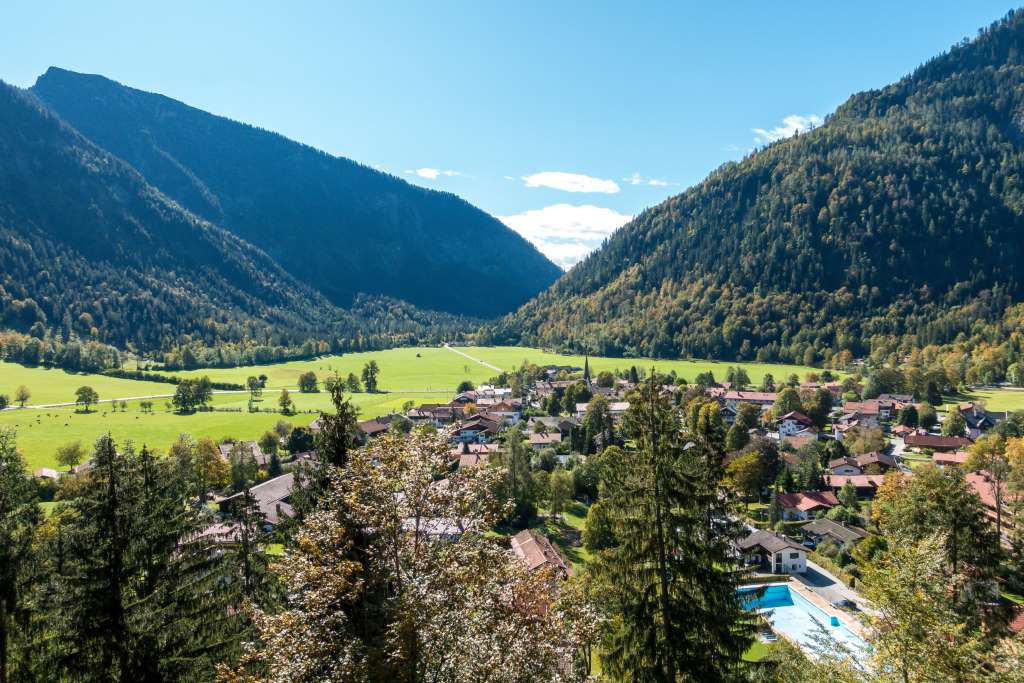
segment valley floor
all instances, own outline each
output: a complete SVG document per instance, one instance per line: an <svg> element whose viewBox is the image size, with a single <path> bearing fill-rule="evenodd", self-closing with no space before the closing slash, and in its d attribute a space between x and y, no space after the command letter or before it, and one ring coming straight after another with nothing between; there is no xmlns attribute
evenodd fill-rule
<svg viewBox="0 0 1024 683"><path fill-rule="evenodd" d="M513 369L526 360L536 364L584 366L585 357L563 355L527 347L423 347L348 354L268 365L232 368L211 368L173 373L183 377L210 377L212 381L244 384L248 376L267 375L266 389L260 404L261 412L248 413L246 392L214 392L213 411L182 415L173 412L167 403L175 388L173 384L131 380L0 362L0 393L13 397L18 386L25 385L32 393L27 405L51 404L40 408L12 409L0 412L0 425L17 429L19 445L31 468L55 466L55 451L61 446L78 440L88 447L99 435L109 432L119 441L130 440L162 451L183 432L197 437L255 439L283 418L297 427L310 423L319 411L331 408L327 392L303 394L295 390L299 373L313 371L320 381L335 372L344 378L350 373L360 376L364 364L374 359L380 368L380 393L351 395L363 420L399 411L407 400L417 404L448 401L461 381L483 383L497 374L497 369ZM728 366L742 365L756 386L768 372L778 380L795 373L801 377L812 368L784 364L734 363L723 361L634 359L588 357L593 374L603 370L656 368L660 373L675 370L678 376L693 381L701 372L712 371L717 379L724 380ZM990 410L1024 409L1024 391L1001 388L980 390L963 395L964 400L985 400ZM95 389L103 402L86 415L74 410L75 390L85 384ZM296 415L282 416L278 411L277 397L287 387L296 405ZM127 400L127 410L112 411L111 400L154 396L152 412L143 412L138 399Z"/></svg>

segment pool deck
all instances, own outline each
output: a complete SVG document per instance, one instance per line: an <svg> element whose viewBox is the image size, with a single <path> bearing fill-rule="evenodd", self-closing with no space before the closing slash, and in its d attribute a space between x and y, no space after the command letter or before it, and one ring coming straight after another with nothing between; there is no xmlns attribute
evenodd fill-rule
<svg viewBox="0 0 1024 683"><path fill-rule="evenodd" d="M867 632L857 615L836 608L823 598L796 579L790 578L784 585L788 585L790 589L823 611L830 617L836 616L844 625L861 638L867 640Z"/></svg>

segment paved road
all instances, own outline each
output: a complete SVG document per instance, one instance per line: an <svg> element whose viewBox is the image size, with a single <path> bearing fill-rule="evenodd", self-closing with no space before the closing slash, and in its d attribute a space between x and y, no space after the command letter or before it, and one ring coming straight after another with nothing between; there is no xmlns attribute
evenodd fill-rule
<svg viewBox="0 0 1024 683"><path fill-rule="evenodd" d="M503 369L487 362L469 355L455 348L450 346L446 343L443 347L461 356L498 372L503 372Z"/></svg>

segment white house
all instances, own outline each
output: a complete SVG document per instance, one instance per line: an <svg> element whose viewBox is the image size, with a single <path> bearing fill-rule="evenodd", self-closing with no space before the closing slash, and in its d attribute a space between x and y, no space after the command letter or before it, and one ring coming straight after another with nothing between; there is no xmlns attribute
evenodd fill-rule
<svg viewBox="0 0 1024 683"><path fill-rule="evenodd" d="M738 543L739 549L747 565L757 564L764 570L775 574L792 573L802 574L806 572L807 564L807 550L803 546L775 533L759 529Z"/></svg>
<svg viewBox="0 0 1024 683"><path fill-rule="evenodd" d="M781 439L792 436L810 427L813 427L813 420L807 416L797 411L792 411L780 417L776 420L780 440Z"/></svg>

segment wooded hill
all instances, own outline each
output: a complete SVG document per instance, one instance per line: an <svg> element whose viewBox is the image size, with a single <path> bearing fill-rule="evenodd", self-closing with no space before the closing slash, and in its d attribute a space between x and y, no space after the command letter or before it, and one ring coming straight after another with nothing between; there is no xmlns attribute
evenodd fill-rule
<svg viewBox="0 0 1024 683"><path fill-rule="evenodd" d="M226 229L266 252L295 278L318 290L336 306L349 307L357 294L382 295L408 301L417 307L479 317L492 317L509 312L552 283L562 272L522 237L491 216L452 194L421 188L347 159L336 157L271 132L216 116L163 96L130 88L103 77L50 68L31 89L45 104L92 141L135 167L152 185L196 215Z"/></svg>
<svg viewBox="0 0 1024 683"><path fill-rule="evenodd" d="M188 211L147 182L133 167L92 143L41 104L34 95L0 82L0 327L29 333L34 339L62 341L81 339L144 351L168 350L182 343L213 344L238 341L287 346L312 338L323 339L423 333L428 327L451 325L453 316L425 313L399 301L357 299L355 313L339 308L314 289L295 278L263 250ZM0 356L23 360L20 356L0 350Z"/></svg>
<svg viewBox="0 0 1024 683"><path fill-rule="evenodd" d="M821 362L845 350L856 356L868 353L873 339L922 346L980 333L998 336L1004 310L1024 295L1024 185L1019 174L1024 164L1024 14L1012 13L970 41L962 42L891 86L854 95L816 130L776 143L715 171L702 183L641 214L545 292L485 332L485 341L564 347L606 355L683 356Z"/></svg>

